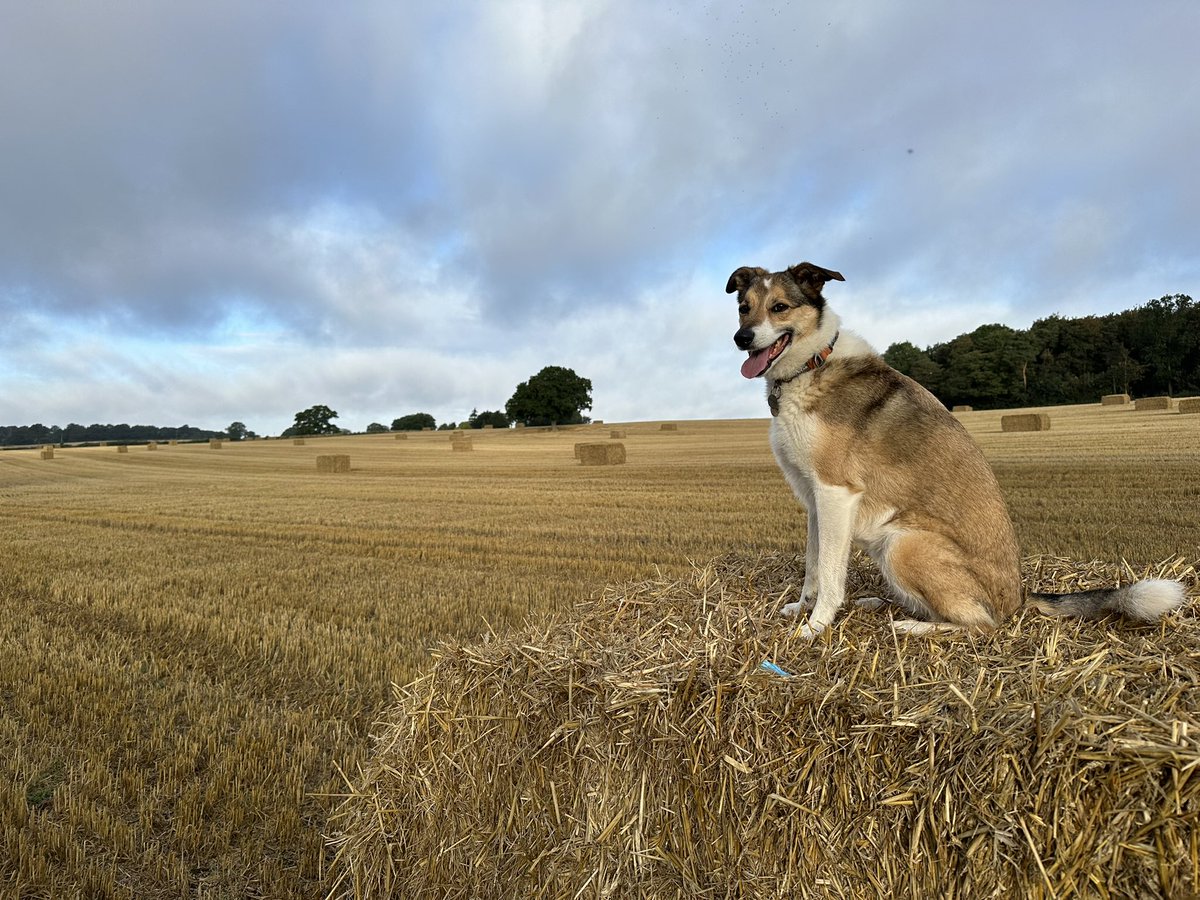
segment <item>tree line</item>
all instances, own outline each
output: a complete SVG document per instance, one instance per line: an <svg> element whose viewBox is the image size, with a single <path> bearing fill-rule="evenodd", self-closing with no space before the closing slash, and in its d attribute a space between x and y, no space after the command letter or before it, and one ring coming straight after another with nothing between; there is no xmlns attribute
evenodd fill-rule
<svg viewBox="0 0 1200 900"><path fill-rule="evenodd" d="M1136 397L1200 393L1200 306L1188 295L1176 294L1149 301L1140 307L1109 315L1066 318L1056 315L1036 321L1024 331L993 323L922 350L908 341L892 344L883 355L888 364L919 382L947 406L968 405L981 409L1099 402L1101 395L1124 393Z"/></svg>
<svg viewBox="0 0 1200 900"><path fill-rule="evenodd" d="M100 424L84 425L72 423L64 427L39 424L23 426L0 426L0 446L20 446L24 445L105 442L118 443L132 443L173 440L204 440L224 437L225 433L197 428L185 424L177 427L119 424Z"/></svg>

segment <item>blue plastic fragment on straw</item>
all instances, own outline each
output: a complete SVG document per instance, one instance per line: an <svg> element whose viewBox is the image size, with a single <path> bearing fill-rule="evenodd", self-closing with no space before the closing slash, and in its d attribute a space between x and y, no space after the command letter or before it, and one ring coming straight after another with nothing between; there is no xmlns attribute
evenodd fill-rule
<svg viewBox="0 0 1200 900"><path fill-rule="evenodd" d="M773 674L783 677L793 677L792 673L788 672L769 660L764 660L761 664L761 668Z"/></svg>

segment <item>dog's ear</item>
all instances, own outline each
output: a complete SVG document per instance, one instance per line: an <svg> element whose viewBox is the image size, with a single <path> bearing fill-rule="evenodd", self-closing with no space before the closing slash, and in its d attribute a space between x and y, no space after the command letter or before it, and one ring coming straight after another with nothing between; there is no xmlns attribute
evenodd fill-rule
<svg viewBox="0 0 1200 900"><path fill-rule="evenodd" d="M760 267L740 267L732 273L727 283L726 289L726 293L741 292L752 283L754 279L769 274L767 270Z"/></svg>
<svg viewBox="0 0 1200 900"><path fill-rule="evenodd" d="M807 262L803 262L788 269L789 274L798 285L810 285L819 293L825 283L829 281L845 281L844 277L838 272L826 269Z"/></svg>

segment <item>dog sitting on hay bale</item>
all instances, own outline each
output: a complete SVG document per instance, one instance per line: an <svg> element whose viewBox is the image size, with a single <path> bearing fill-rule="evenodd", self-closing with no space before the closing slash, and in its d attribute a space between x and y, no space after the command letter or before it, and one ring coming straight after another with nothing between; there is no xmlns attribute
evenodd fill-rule
<svg viewBox="0 0 1200 900"><path fill-rule="evenodd" d="M472 645L444 645L428 675L407 687L377 736L373 757L333 821L336 879L348 895L470 897L1095 896L1193 896L1200 888L1194 841L1200 814L1200 700L1187 686L1200 683L1200 640L1194 627L1149 626L1115 632L1094 623L1022 613L990 633L961 632L938 640L897 635L877 617L854 612L834 625L832 642L854 652L818 652L777 616L796 582L796 559L768 556L720 560L682 580L624 585L578 606L570 621L544 622ZM1031 590L1110 585L1133 574L1111 567L1034 557L1022 566ZM877 572L860 560L850 567L849 589L854 596L877 595L882 585ZM1148 574L1181 579L1194 597L1200 587L1196 564L1181 560ZM767 659L784 675L763 670Z"/></svg>

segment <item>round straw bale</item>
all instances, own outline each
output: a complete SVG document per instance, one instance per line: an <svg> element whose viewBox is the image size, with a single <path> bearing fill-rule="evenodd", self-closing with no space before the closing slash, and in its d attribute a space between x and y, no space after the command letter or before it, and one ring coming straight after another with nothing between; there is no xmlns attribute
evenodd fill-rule
<svg viewBox="0 0 1200 900"><path fill-rule="evenodd" d="M1178 406L1178 413L1200 413L1200 398L1179 399Z"/></svg>
<svg viewBox="0 0 1200 900"><path fill-rule="evenodd" d="M1001 417L1001 431L1006 432L1027 432L1046 431L1050 430L1050 418L1048 414L1042 413L1034 413L1030 414L1019 414L1005 415Z"/></svg>
<svg viewBox="0 0 1200 900"><path fill-rule="evenodd" d="M1118 394L1103 395L1101 399L1101 405L1108 406L1118 406L1127 405L1130 401L1130 395L1122 393Z"/></svg>
<svg viewBox="0 0 1200 900"><path fill-rule="evenodd" d="M327 455L319 455L316 459L316 465L318 473L345 473L350 471L350 459L349 455L343 454L331 454Z"/></svg>
<svg viewBox="0 0 1200 900"><path fill-rule="evenodd" d="M810 896L982 897L1063 896L1194 896L1200 888L1194 839L1200 810L1200 696L1185 688L1197 678L1197 633L1192 627L1125 629L1114 644L1112 625L1024 614L989 635L896 638L882 613L854 610L812 644L777 612L802 578L800 560L782 555L718 559L682 579L613 586L568 614L470 644L450 643L436 649L432 670L400 691L398 703L382 715L372 752L331 822L335 895L371 897L809 897L796 886L825 885ZM1109 586L1125 576L1120 567L1038 558L1023 561L1030 589ZM859 597L884 590L873 567L854 564L848 586ZM1199 560L1179 560L1151 575L1182 576L1195 596Z"/></svg>
<svg viewBox="0 0 1200 900"><path fill-rule="evenodd" d="M1141 398L1135 401L1134 406L1136 411L1153 410L1167 410L1172 408L1172 398L1165 396L1159 397Z"/></svg>
<svg viewBox="0 0 1200 900"><path fill-rule="evenodd" d="M624 464L626 460L626 451L623 443L607 442L598 442L594 443L582 443L576 444L576 457L580 460L581 464L587 466Z"/></svg>

